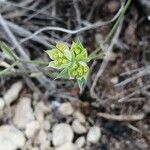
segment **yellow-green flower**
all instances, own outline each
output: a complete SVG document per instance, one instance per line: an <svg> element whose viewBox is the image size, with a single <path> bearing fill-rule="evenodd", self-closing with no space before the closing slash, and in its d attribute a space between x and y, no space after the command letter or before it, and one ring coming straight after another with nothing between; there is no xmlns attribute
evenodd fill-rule
<svg viewBox="0 0 150 150"><path fill-rule="evenodd" d="M82 43L78 41L79 42L73 42L71 48L72 54L73 52L74 59L77 61L88 61L88 57L87 50L83 47Z"/></svg>
<svg viewBox="0 0 150 150"><path fill-rule="evenodd" d="M58 42L56 45L56 47L51 50L48 50L46 51L49 56L52 60L49 64L49 67L52 67L58 69L62 69L69 65L72 58L71 53L67 44L62 42Z"/></svg>
<svg viewBox="0 0 150 150"><path fill-rule="evenodd" d="M69 76L72 78L77 79L82 78L86 78L89 71L89 68L86 63L82 62L78 62L78 63L73 64L69 70Z"/></svg>

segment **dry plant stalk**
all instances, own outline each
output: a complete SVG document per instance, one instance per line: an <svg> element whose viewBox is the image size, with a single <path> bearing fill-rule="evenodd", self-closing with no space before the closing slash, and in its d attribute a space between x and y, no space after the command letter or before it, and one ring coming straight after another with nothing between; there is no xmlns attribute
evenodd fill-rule
<svg viewBox="0 0 150 150"><path fill-rule="evenodd" d="M145 116L144 113L135 114L131 115L117 115L105 113L98 113L97 115L100 117L111 120L120 121L136 121L144 119Z"/></svg>

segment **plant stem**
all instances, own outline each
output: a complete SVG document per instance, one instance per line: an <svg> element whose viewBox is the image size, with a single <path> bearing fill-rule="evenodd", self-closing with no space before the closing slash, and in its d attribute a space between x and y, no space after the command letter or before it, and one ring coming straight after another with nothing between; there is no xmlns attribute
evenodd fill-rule
<svg viewBox="0 0 150 150"><path fill-rule="evenodd" d="M18 70L20 71L16 70L13 72L8 72L8 71L4 73L6 74L0 74L0 77L6 76L4 77L9 76L16 76L14 77L19 76L23 76L21 75L29 76L33 78L37 76L35 75L38 75L39 73L39 77L41 73L41 76L43 74L48 76L52 78L57 78L55 77L59 74L58 73L47 71L37 71L23 70Z"/></svg>
<svg viewBox="0 0 150 150"><path fill-rule="evenodd" d="M128 0L120 14L116 22L107 36L104 41L103 44L107 43L109 41L116 30L123 17L129 6L132 0Z"/></svg>
<svg viewBox="0 0 150 150"><path fill-rule="evenodd" d="M127 1L119 16L117 20L113 26L111 30L107 36L106 37L103 43L95 50L91 53L89 57L90 57L90 61L91 60L97 57L97 53L101 50L103 50L102 46L103 47L107 42L109 42L112 36L116 30L123 17L127 10L132 0L127 0Z"/></svg>
<svg viewBox="0 0 150 150"><path fill-rule="evenodd" d="M11 66L7 68L0 72L0 76L6 75L4 74L13 68L21 62L19 60L15 62L11 65L9 65Z"/></svg>
<svg viewBox="0 0 150 150"><path fill-rule="evenodd" d="M3 77L1 76L6 76L4 75L8 73L7 72L16 66L21 63L22 64L36 64L37 65L48 66L49 63L48 62L44 62L35 60L29 60L17 59L17 61L16 61L11 65L9 65L11 66L7 68L0 72L0 76Z"/></svg>
<svg viewBox="0 0 150 150"><path fill-rule="evenodd" d="M50 63L46 62L35 60L27 60L19 59L20 63L27 64L33 64L46 66Z"/></svg>

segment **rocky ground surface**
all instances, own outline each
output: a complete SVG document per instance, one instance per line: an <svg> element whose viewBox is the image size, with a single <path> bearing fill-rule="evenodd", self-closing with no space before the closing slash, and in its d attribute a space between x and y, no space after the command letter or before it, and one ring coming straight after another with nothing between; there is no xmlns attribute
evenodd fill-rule
<svg viewBox="0 0 150 150"><path fill-rule="evenodd" d="M2 125L0 127L0 150L12 150L21 148L23 150L54 150L52 149L59 150L83 150L87 146L91 144L97 144L101 137L101 129L98 125L90 123L82 112L74 104L67 102L60 103L56 101L46 103L38 99L38 94L33 97L22 92L23 88L23 81L18 81L11 86L6 92L4 96L0 98L0 117Z"/></svg>
<svg viewBox="0 0 150 150"><path fill-rule="evenodd" d="M0 98L0 118L1 122L0 131L0 150L15 150L19 149L24 150L90 150L107 149L107 145L111 146L111 149L119 150L128 145L130 149L134 148L133 144L137 144L140 148L144 150L149 148L148 141L143 138L137 139L136 143L132 143L128 138L121 141L116 137L128 133L132 131L135 135L141 136L140 130L130 124L127 128L132 128L128 131L121 130L124 128L118 121L118 129L116 127L117 123L113 122L107 123L106 127L100 125L98 119L94 122L92 117L86 115L90 113L88 109L87 103L83 103L78 100L70 102L63 100L63 102L57 101L45 101L41 100L38 94L34 93L32 96L24 90L24 83L20 80L10 86L3 97ZM147 131L149 127L149 124L145 124L143 128ZM109 129L107 132L105 128ZM110 129L110 133L108 132ZM110 143L106 142L110 141Z"/></svg>

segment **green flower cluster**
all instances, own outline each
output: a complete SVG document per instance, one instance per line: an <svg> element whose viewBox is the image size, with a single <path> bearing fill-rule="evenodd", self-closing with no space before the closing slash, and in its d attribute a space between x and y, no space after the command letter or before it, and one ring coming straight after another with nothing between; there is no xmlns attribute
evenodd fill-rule
<svg viewBox="0 0 150 150"><path fill-rule="evenodd" d="M88 60L88 56L87 51L83 46L81 43L82 42L73 42L71 46L71 50L74 56L76 61L80 61L85 62Z"/></svg>
<svg viewBox="0 0 150 150"><path fill-rule="evenodd" d="M55 48L54 48L51 50L46 51L49 56L53 61L52 60L49 64L49 67L52 67L57 69L61 69L65 68L68 64L70 59L67 57L66 58L65 52L66 54L68 50L69 53L69 49L68 46L64 43L60 42L62 43L57 43Z"/></svg>
<svg viewBox="0 0 150 150"><path fill-rule="evenodd" d="M83 63L79 62L81 63L77 63L72 66L70 70L69 75L73 78L78 78L76 79L81 78L88 73L89 69L87 65L86 64L82 62Z"/></svg>
<svg viewBox="0 0 150 150"><path fill-rule="evenodd" d="M89 71L89 67L87 66L88 58L87 50L83 47L82 43L78 41L79 42L73 42L70 48L69 47L66 43L62 42L60 42L56 43L56 45L53 49L49 50L46 51L49 56L52 60L49 64L49 67L56 68L56 69L60 69L62 70L58 76L58 78L63 77L68 77L73 79L77 79L78 81L79 86L82 87L85 82ZM81 82L82 84L82 85L80 84Z"/></svg>

